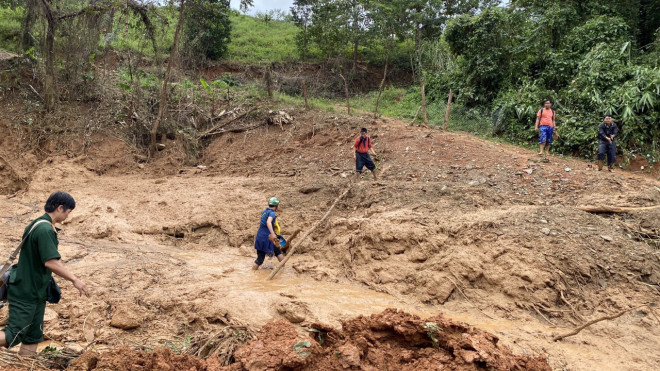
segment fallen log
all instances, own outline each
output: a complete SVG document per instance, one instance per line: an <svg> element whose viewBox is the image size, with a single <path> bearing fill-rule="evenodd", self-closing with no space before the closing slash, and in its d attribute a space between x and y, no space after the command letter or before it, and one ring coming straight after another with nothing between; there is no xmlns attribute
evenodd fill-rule
<svg viewBox="0 0 660 371"><path fill-rule="evenodd" d="M652 210L660 208L660 205L654 205L656 206L640 207L622 207L600 206L581 206L577 207L578 209L586 212L598 214L599 213L629 213L633 212L640 211Z"/></svg>
<svg viewBox="0 0 660 371"><path fill-rule="evenodd" d="M342 199L347 195L351 188L352 184L349 184L343 193L335 199L333 203L328 210L324 216L310 229L304 234L299 243L291 247L285 258L281 261L274 271L268 276L267 280L271 280L279 271L283 267L293 254L298 246L300 246L310 234L324 222L328 217L338 202Z"/></svg>
<svg viewBox="0 0 660 371"><path fill-rule="evenodd" d="M255 110L263 108L263 105L258 105L253 107L247 111L229 120L213 127L205 132L198 135L198 139L203 139L212 136L228 132L239 132L249 130L257 127L263 125L261 124L245 129L225 130L224 128L230 124L246 116ZM235 130L240 130L236 131Z"/></svg>

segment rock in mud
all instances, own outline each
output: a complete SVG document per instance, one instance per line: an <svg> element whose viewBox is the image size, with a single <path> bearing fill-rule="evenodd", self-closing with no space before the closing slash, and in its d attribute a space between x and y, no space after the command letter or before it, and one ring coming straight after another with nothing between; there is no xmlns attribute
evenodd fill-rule
<svg viewBox="0 0 660 371"><path fill-rule="evenodd" d="M292 323L299 323L303 322L306 318L306 308L294 302L288 302L286 303L281 303L277 304L276 309L279 314Z"/></svg>
<svg viewBox="0 0 660 371"><path fill-rule="evenodd" d="M298 191L301 193L305 194L309 194L317 192L322 189L322 187L317 185L311 185L303 187Z"/></svg>
<svg viewBox="0 0 660 371"><path fill-rule="evenodd" d="M129 330L134 329L140 327L143 320L143 316L140 312L139 308L134 305L128 304L120 304L115 308L110 324L111 326L125 330Z"/></svg>

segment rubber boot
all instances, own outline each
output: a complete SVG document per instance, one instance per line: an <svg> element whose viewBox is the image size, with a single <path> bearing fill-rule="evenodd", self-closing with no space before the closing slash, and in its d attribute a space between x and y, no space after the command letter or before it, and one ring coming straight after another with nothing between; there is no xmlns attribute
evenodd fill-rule
<svg viewBox="0 0 660 371"><path fill-rule="evenodd" d="M598 159L597 164L598 171L602 171L603 167L603 160L599 160Z"/></svg>
<svg viewBox="0 0 660 371"><path fill-rule="evenodd" d="M377 181L379 176L378 169L374 169L373 171L372 169L373 179L375 181Z"/></svg>
<svg viewBox="0 0 660 371"><path fill-rule="evenodd" d="M355 179L356 182L359 182L361 180L361 176L362 174L358 172L356 172Z"/></svg>
<svg viewBox="0 0 660 371"><path fill-rule="evenodd" d="M611 165L608 165L608 171L611 172L613 171L613 164L609 164Z"/></svg>

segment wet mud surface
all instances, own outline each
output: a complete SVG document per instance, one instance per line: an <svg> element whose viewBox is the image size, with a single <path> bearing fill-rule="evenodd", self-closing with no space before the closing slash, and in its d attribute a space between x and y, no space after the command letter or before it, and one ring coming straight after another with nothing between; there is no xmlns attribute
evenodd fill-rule
<svg viewBox="0 0 660 371"><path fill-rule="evenodd" d="M0 197L1 253L8 256L27 222L41 214L44 200L55 189L69 191L79 203L60 233L60 249L64 263L94 290L91 300L80 298L69 282L60 282L64 295L60 304L47 307L45 330L48 344L96 353L97 367L125 367L103 356L114 355L116 361L136 358L148 369L156 364L173 364L178 368L225 367L216 361L182 356L190 339L212 334L239 323L254 331L256 338L235 353L236 366L249 368L250 361L259 359L254 344L296 333L296 343L283 345L288 355L299 341L312 341L308 357L294 367L357 367L381 369L382 362L400 362L401 369L454 359L450 369L471 369L486 353L496 369L544 367L539 356L554 370L645 370L660 364L657 307L660 290L660 256L654 238L660 229L659 209L623 214L590 214L578 207L600 205L639 207L660 204L660 181L628 172L599 173L580 161L552 156L550 163L541 163L533 152L460 134L403 125L397 121L300 113L294 126L222 136L209 146L198 166L180 166L177 153L166 153L141 169L122 141L106 138L94 144L85 158L56 154L44 160L28 154L18 158L5 153L12 145L5 140L2 192ZM321 228L312 234L274 281L265 281L276 261L268 260L258 272L250 269L255 256L253 242L259 214L268 198L275 195L283 202L278 214L285 236L312 227L347 185L352 175L351 141L361 126L370 126L383 177L375 183L368 173L355 185ZM436 348L423 329L427 322L461 327L461 334L475 335L484 348L464 349L454 333L447 334L447 345ZM551 337L594 318L644 304L649 305L611 321L601 322L557 343ZM321 345L308 331L315 323L338 340ZM411 334L397 332L395 321L410 325ZM393 307L420 318L383 311ZM352 355L352 360L334 356L335 352ZM449 319L467 324L449 325Z"/></svg>

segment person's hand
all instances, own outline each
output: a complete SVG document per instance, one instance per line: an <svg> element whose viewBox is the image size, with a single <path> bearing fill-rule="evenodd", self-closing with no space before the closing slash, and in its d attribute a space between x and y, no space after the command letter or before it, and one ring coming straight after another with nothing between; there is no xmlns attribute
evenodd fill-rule
<svg viewBox="0 0 660 371"><path fill-rule="evenodd" d="M538 132L539 130L539 128L537 127L535 127L535 131Z"/></svg>
<svg viewBox="0 0 660 371"><path fill-rule="evenodd" d="M85 283L78 279L76 279L73 283L74 287L79 290L81 297L83 294L87 297L90 297L90 293L88 288Z"/></svg>
<svg viewBox="0 0 660 371"><path fill-rule="evenodd" d="M272 233L274 234L270 234L268 238L274 245L276 245L280 242L279 241L276 234Z"/></svg>
<svg viewBox="0 0 660 371"><path fill-rule="evenodd" d="M612 139L608 138L607 138L609 143L612 144Z"/></svg>

